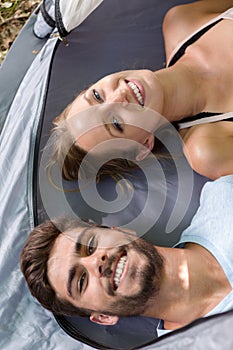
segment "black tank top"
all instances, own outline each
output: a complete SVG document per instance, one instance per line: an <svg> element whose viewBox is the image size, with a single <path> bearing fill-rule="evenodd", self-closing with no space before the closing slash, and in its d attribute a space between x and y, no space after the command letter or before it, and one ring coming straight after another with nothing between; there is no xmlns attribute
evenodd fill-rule
<svg viewBox="0 0 233 350"><path fill-rule="evenodd" d="M203 123L213 122L220 121L233 121L233 111L230 115L230 113L223 113L203 112L196 115L187 117L178 122L174 122L173 125L178 129L184 128ZM184 54L187 47L191 45L196 41L203 35L211 28L224 19L222 18L221 18L216 21L208 25L204 28L203 27L200 31L196 33L183 44L175 54L170 61L170 62L168 66L169 67L175 64ZM214 118L211 117L216 117Z"/></svg>

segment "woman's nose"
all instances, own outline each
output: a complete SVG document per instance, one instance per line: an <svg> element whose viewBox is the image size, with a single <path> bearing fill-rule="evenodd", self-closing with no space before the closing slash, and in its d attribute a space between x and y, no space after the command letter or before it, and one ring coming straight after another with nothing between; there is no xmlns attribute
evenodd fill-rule
<svg viewBox="0 0 233 350"><path fill-rule="evenodd" d="M109 98L107 98L107 102L129 102L128 99L128 92L126 88L118 88L109 95Z"/></svg>

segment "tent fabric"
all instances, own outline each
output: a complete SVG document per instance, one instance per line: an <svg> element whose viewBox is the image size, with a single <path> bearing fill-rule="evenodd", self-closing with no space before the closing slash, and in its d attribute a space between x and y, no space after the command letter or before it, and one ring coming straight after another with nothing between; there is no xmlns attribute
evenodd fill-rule
<svg viewBox="0 0 233 350"><path fill-rule="evenodd" d="M231 334L232 312L196 322L192 325L156 340L156 320L147 319L142 326L140 317L135 319L141 334L141 339L128 339L130 332L135 333L134 322L129 322L124 334L113 328L107 329L88 326L88 320L81 321L77 318L58 318L44 309L31 297L19 268L19 257L21 249L29 232L35 224L44 220L48 214L44 207L48 205L49 215L56 215L62 212L66 202L76 215L89 215L94 219L101 219L102 223L111 224L116 222L125 224L140 212L144 196L144 183L135 178L135 196L130 206L116 214L98 213L83 201L80 193L70 193L64 196L53 188L46 192L48 181L44 178L40 158L48 138L52 120L83 86L111 71L126 67L136 68L143 65L155 70L162 67L164 60L161 27L162 18L167 9L182 1L170 0L162 3L155 0L147 0L147 6L140 0L128 0L127 4L122 0L106 0L89 13L87 7L84 12L90 15L68 35L69 47L65 46L56 36L56 29L48 39L38 39L33 32L34 25L38 17L38 10L32 15L15 42L0 69L0 196L0 248L1 252L0 257L0 348L4 350L20 349L51 350L73 350L97 348L136 348L141 345L146 349L155 349L184 348L197 349L205 347L212 349L218 348L231 349L233 340ZM145 218L153 217L157 211L161 211L160 218L144 237L153 242L157 239L161 244L172 245L184 227L188 225L197 207L200 190L207 179L192 173L190 182L190 169L185 166L187 178L182 176L182 193L188 192L191 183L194 190L190 192L189 204L181 217L180 213L184 208L184 202L177 195L178 174L170 169L171 164L164 161L163 168L167 173L165 177L158 173L158 180L163 179L164 189L156 186L156 181L151 182L155 203ZM99 185L99 190L103 197L110 200L116 195L115 185L111 179ZM166 227L166 213L170 215L176 209L177 226L172 234L163 234ZM140 25L145 29L146 39L140 42L146 45L143 51L145 55L139 54L138 33L136 39L133 34ZM120 25L120 20L124 22L126 17L130 30L126 31L125 27ZM63 183L67 189L72 189L75 183ZM164 201L162 210L156 203L161 201L161 193ZM124 33L127 40L122 42L121 53L119 44ZM74 80L74 71L70 70L70 66L75 68L76 86ZM130 41L132 49L126 50ZM126 60L122 59L122 51L126 56ZM113 39L117 40L118 46L114 45ZM104 40L99 40L105 32ZM155 229L160 235L154 235ZM73 50L77 45L78 51ZM107 48L112 52L106 53ZM44 186L40 186L40 180ZM67 2L63 1L62 6Z"/></svg>
<svg viewBox="0 0 233 350"><path fill-rule="evenodd" d="M62 0L58 1L54 0L44 0L41 5L37 20L34 27L34 32L37 37L43 38L50 34L57 25L58 29L62 26L67 34L73 29L80 25L104 0L91 0L87 1L83 0L68 0L66 1Z"/></svg>
<svg viewBox="0 0 233 350"><path fill-rule="evenodd" d="M1 302L0 313L0 348L5 350L20 349L63 349L67 347L71 349L83 349L82 345L67 336L60 328L52 315L41 308L30 296L19 268L19 255L26 237L34 225L32 181L33 173L34 148L38 124L43 101L47 75L51 57L55 42L50 41L51 46L47 45L46 50L41 50L39 56L35 55L32 51L41 49L44 43L35 37L32 30L36 16L33 15L16 41L0 69L1 107L1 121L4 121L1 132L0 145L0 161L1 167L0 182L1 186L0 197L0 232L0 247L1 251L0 258L0 277L1 281L0 288L0 298ZM22 57L22 47L26 47L26 58ZM23 60L17 62L16 57ZM9 94L5 96L5 88Z"/></svg>
<svg viewBox="0 0 233 350"><path fill-rule="evenodd" d="M61 0L59 3L64 26L67 31L68 32L80 25L104 0L91 0L87 1L83 0Z"/></svg>
<svg viewBox="0 0 233 350"><path fill-rule="evenodd" d="M224 349L228 350L232 349L233 343L233 338L231 332L231 328L233 317L233 313L231 310L230 312L223 314L218 315L212 318L198 320L183 329L174 332L159 338L157 343L155 343L143 348L145 350L150 350L154 349L159 350L174 350L172 349L181 350L185 349L192 350L192 349L199 350L205 349L212 350L224 350Z"/></svg>
<svg viewBox="0 0 233 350"><path fill-rule="evenodd" d="M37 52L41 50L44 45L46 40L37 39L33 34L33 30L36 18L38 17L35 11L30 17L30 18L25 25L23 30L19 34L17 38L13 43L10 50L10 54L7 55L0 67L1 80L0 87L0 133L3 127L3 126L8 114L8 112L17 90L28 69L34 60ZM20 46L21 50L18 50Z"/></svg>
<svg viewBox="0 0 233 350"><path fill-rule="evenodd" d="M49 36L55 28L56 27L55 14L55 5L54 1L48 1L44 0L41 4L39 9L39 13L38 13L36 22L35 22L33 30L35 35L39 38L44 38Z"/></svg>

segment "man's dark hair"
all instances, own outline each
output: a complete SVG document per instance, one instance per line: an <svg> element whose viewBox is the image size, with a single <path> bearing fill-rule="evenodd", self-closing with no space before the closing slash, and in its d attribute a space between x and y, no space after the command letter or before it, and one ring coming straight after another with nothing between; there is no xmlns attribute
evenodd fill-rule
<svg viewBox="0 0 233 350"><path fill-rule="evenodd" d="M89 227L93 224L86 223L80 220L62 218L51 221L47 221L34 228L30 234L25 244L21 253L20 260L21 270L27 282L31 294L40 302L42 306L56 314L70 315L89 316L91 315L92 310L80 308L65 300L58 298L55 291L51 285L48 278L47 273L48 266L47 266L51 251L57 238L62 232L69 231L78 227Z"/></svg>

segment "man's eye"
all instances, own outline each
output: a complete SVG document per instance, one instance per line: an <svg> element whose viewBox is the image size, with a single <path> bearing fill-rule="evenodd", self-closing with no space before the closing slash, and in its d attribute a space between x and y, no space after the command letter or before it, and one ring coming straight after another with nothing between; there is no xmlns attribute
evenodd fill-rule
<svg viewBox="0 0 233 350"><path fill-rule="evenodd" d="M103 100L98 92L94 89L92 90L94 98L94 99L101 103L103 102Z"/></svg>
<svg viewBox="0 0 233 350"><path fill-rule="evenodd" d="M113 117L113 119L112 123L115 129L116 129L121 132L123 132L123 129L121 125L118 121L116 117Z"/></svg>
<svg viewBox="0 0 233 350"><path fill-rule="evenodd" d="M95 239L95 238L96 237L92 236L88 243L87 248L87 253L88 255L92 255L94 252L96 248Z"/></svg>
<svg viewBox="0 0 233 350"><path fill-rule="evenodd" d="M86 276L86 273L84 272L81 277L79 281L79 291L81 295L83 288Z"/></svg>

